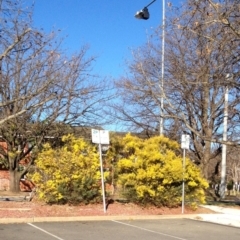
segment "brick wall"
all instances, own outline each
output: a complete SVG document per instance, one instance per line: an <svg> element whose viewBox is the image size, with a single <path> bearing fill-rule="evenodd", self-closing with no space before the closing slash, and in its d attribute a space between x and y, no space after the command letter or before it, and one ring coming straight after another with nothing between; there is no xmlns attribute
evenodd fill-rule
<svg viewBox="0 0 240 240"><path fill-rule="evenodd" d="M20 187L21 191L25 191L29 192L32 191L33 188L34 190L35 186L31 181L22 179L21 181L20 179Z"/></svg>
<svg viewBox="0 0 240 240"><path fill-rule="evenodd" d="M9 190L9 172L6 170L0 170L0 191L5 191Z"/></svg>

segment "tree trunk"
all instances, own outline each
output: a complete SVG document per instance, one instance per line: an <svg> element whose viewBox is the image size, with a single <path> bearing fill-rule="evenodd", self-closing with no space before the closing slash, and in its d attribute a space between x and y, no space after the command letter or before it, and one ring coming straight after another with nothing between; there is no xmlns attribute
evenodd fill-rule
<svg viewBox="0 0 240 240"><path fill-rule="evenodd" d="M209 177L209 172L210 158L211 154L210 143L207 143L206 146L206 148L204 152L202 163L203 163L203 167L202 169L204 177L208 180L210 180Z"/></svg>
<svg viewBox="0 0 240 240"><path fill-rule="evenodd" d="M208 164L209 166L208 162L205 162L203 165L203 169L202 170L204 178L207 178L205 179L209 180L209 171Z"/></svg>
<svg viewBox="0 0 240 240"><path fill-rule="evenodd" d="M20 183L21 173L16 170L9 170L10 174L10 191L12 192L16 192L16 193L20 192Z"/></svg>

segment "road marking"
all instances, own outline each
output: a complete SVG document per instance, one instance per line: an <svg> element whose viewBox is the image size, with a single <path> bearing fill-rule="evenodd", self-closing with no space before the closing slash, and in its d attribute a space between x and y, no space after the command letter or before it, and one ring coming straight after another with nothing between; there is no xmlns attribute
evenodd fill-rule
<svg viewBox="0 0 240 240"><path fill-rule="evenodd" d="M45 230L34 225L30 223L27 224L47 234L59 240L65 240L57 236L50 233L51 232L45 231Z"/></svg>
<svg viewBox="0 0 240 240"><path fill-rule="evenodd" d="M111 221L128 226L136 228L141 230L150 232L165 236L170 237L176 239L182 240L186 240L188 239L178 237L171 235L166 234L164 233L158 232L144 228L133 225L118 221L114 220Z"/></svg>

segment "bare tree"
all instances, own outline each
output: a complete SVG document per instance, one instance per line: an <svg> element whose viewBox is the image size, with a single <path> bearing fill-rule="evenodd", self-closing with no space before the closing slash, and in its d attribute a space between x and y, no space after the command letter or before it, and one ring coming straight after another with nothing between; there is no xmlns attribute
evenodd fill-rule
<svg viewBox="0 0 240 240"><path fill-rule="evenodd" d="M1 161L10 172L10 191L19 191L19 181L28 171L34 160L34 150L48 137L54 138L60 136L59 132L66 126L79 125L100 125L104 119L100 112L101 106L108 97L106 93L107 89L102 80L91 74L91 65L95 58L93 57L86 58L88 47L84 46L73 57L66 57L66 55L61 49L61 42L53 32L48 35L38 30L33 28L31 20L32 9L24 9L19 1L6 1L2 0L0 3L0 19L1 23L0 50L0 131L1 141L7 144L7 149L1 146ZM25 160L24 169L20 166Z"/></svg>
<svg viewBox="0 0 240 240"><path fill-rule="evenodd" d="M235 183L239 183L240 179L240 169L239 152L239 148L230 148L228 151L227 171L228 174L227 175L228 181L233 181L235 185Z"/></svg>
<svg viewBox="0 0 240 240"><path fill-rule="evenodd" d="M235 137L239 129L240 120L239 115L239 44L236 25L239 17L230 17L233 10L230 2L222 4L218 3L221 8L221 14L219 8L215 8L207 1L189 1L179 9L172 8L166 28L165 65L164 87L161 89L161 48L159 42L161 38L161 28L156 30L144 47L135 51L133 61L129 64L129 75L116 84L122 92L123 105L116 106L119 112L120 117L142 129L149 128L156 132L160 116L160 99L164 97L164 111L162 116L165 120L165 135L169 135L169 130L176 129L177 135L184 132L191 135L192 142L191 149L194 154L195 162L199 164L206 178L210 178L209 169L212 160L221 152L222 134L222 124L224 116L224 93L227 85L230 91L229 96L228 138L227 145L238 145L239 139ZM225 21L215 20L224 12L231 24L226 26ZM231 72L231 79L225 77ZM235 3L239 10L239 4ZM216 147L212 148L215 142Z"/></svg>

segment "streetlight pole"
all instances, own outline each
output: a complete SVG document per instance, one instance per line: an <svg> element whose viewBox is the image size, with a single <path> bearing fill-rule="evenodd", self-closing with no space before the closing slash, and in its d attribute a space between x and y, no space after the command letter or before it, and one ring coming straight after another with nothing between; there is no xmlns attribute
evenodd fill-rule
<svg viewBox="0 0 240 240"><path fill-rule="evenodd" d="M161 93L160 106L161 110L160 117L160 125L159 134L162 135L163 135L163 129L164 121L163 117L164 109L164 99L163 95L164 91L163 92L164 82L164 68L165 58L164 60L165 54L165 0L162 0L162 58L161 75Z"/></svg>
<svg viewBox="0 0 240 240"><path fill-rule="evenodd" d="M163 135L164 117L163 119L164 111L164 90L163 92L164 86L164 72L165 64L164 66L165 61L164 56L165 58L165 19L166 21L165 14L165 0L162 0L162 51L161 56L162 60L161 71L161 78L160 87L161 91L160 104L160 110L159 129L159 135ZM136 13L135 16L136 18L145 20L149 19L149 15L148 8L146 8L156 1L157 0L154 0L151 2L145 7L141 10Z"/></svg>

